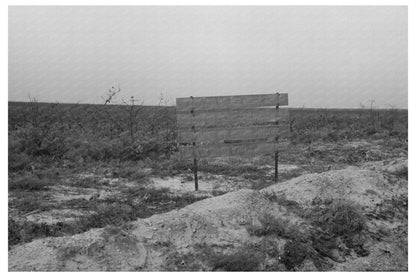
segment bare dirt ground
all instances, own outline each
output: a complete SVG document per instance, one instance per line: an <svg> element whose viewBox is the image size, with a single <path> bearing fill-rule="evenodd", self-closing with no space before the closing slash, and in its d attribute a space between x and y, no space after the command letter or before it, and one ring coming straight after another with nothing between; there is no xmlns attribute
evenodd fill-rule
<svg viewBox="0 0 416 277"><path fill-rule="evenodd" d="M236 174L208 168L200 172L199 191L195 193L192 172L180 172L171 176L157 176L148 169L142 168L144 178L134 179L117 176L106 170L93 170L61 176L59 183L46 190L23 192L9 192L9 215L20 224L34 223L43 228L70 226L83 218L96 221L103 209L126 211L131 220L122 224L110 224L102 228L93 225L74 231L75 235L57 235L28 239L9 247L9 271L187 271L214 270L313 271L320 270L343 271L407 271L407 151L397 151L379 141L354 141L347 144L336 143L314 144L285 153L284 162L278 166L281 182L275 185L271 179L274 172L270 161L252 160L247 171ZM32 199L43 203L35 208L21 209L20 198Z"/></svg>
<svg viewBox="0 0 416 277"><path fill-rule="evenodd" d="M9 210L9 213L13 215L17 220L25 220L36 223L45 223L49 224L68 221L75 221L79 216L94 213L94 211L85 210L81 211L76 209L63 209L67 202L99 200L103 201L121 197L126 193L126 189L142 187L159 190L164 190L173 195L180 196L187 193L203 197L210 197L245 188L251 188L256 183L251 180L240 177L238 177L201 172L199 174L199 190L195 193L195 187L193 178L193 174L179 174L175 176L156 177L152 176L138 182L122 178L107 177L106 174L82 173L67 177L64 183L52 186L48 191L35 193L43 200L44 204L48 204L54 206L60 206L60 209L38 209L26 213L20 214L15 210ZM298 166L282 164L279 167L280 172L290 172L298 169ZM266 171L271 171L270 175L274 174L274 169L270 169L269 166L265 166ZM13 195L9 198L13 201Z"/></svg>

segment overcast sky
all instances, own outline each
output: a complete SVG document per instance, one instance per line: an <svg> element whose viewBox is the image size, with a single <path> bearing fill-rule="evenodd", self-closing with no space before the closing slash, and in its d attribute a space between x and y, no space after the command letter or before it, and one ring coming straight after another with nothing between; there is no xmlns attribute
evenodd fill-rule
<svg viewBox="0 0 416 277"><path fill-rule="evenodd" d="M293 107L356 108L361 104L370 106L370 100L375 100L374 106L383 108L388 107L407 108L407 8L398 6L370 7L269 6L233 7L107 6L13 7L9 8L9 101L28 101L28 94L43 102L59 102L104 103L102 97L111 86L120 85L121 91L115 102L134 96L148 105L157 104L161 93L174 104L176 97L274 93L285 92L289 94L289 104Z"/></svg>

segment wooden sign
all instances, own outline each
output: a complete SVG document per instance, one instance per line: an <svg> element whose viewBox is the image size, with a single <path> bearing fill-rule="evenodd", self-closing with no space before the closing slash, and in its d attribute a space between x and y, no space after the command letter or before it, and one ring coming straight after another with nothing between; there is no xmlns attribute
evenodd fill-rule
<svg viewBox="0 0 416 277"><path fill-rule="evenodd" d="M283 139L289 135L289 113L287 108L280 108L288 105L288 94L260 94L254 95L176 98L178 133L178 138L180 146L180 158L185 159L192 158L196 159L209 157L236 156L251 157L257 155L274 153L289 143Z"/></svg>

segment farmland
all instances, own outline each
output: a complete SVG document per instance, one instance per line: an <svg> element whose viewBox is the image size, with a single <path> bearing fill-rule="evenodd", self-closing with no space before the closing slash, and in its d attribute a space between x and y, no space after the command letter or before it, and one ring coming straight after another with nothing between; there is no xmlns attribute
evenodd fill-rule
<svg viewBox="0 0 416 277"><path fill-rule="evenodd" d="M246 159L233 157L204 159L199 162L200 191L193 191L192 160L179 160L175 107L167 106L58 104L32 102L9 102L8 150L9 220L9 270L166 270L170 271L229 270L299 271L318 270L407 270L407 183L408 123L407 110L387 109L313 109L289 108L290 146L279 154L279 184L274 183L274 154ZM47 254L35 259L38 250Z"/></svg>

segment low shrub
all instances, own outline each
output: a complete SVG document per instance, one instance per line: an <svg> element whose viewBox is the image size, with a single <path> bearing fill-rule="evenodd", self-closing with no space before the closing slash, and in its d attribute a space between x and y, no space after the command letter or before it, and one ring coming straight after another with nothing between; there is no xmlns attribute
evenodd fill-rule
<svg viewBox="0 0 416 277"><path fill-rule="evenodd" d="M315 223L328 232L332 234L340 236L353 234L358 233L366 229L366 219L358 207L351 203L343 201L335 201L326 207L320 214L317 218Z"/></svg>
<svg viewBox="0 0 416 277"><path fill-rule="evenodd" d="M324 231L323 236L315 235L314 240L314 246L317 251L324 255L330 256L331 249L337 248L335 241L337 237L340 237L347 247L354 250L359 256L366 256L370 253L363 247L367 238L366 234L367 226L367 220L360 210L359 207L351 203L340 200L337 200L327 205L321 210L314 215L313 224Z"/></svg>

